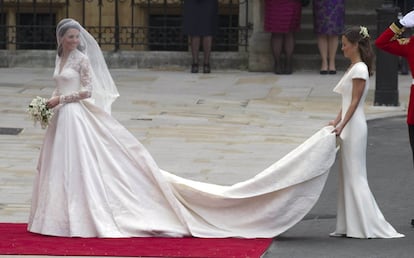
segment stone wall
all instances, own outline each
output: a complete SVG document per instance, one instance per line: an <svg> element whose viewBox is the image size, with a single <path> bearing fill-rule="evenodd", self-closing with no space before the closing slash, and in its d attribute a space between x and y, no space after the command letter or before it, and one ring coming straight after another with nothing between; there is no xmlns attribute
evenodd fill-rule
<svg viewBox="0 0 414 258"><path fill-rule="evenodd" d="M265 32L263 28L264 18L264 0L246 0L249 6L249 10L247 14L248 20L252 25L252 29L249 39L249 46L247 52L244 48L237 52L213 52L211 59L212 69L246 69L250 71L272 71L273 67L273 58L271 54L270 43L270 33ZM169 51L151 52L140 49L136 51L125 50L114 52L108 49L104 49L104 53L109 67L114 68L141 68L170 67L173 69L189 69L191 59L190 52L173 52ZM317 49L316 38L312 31L313 27L312 22L312 8L309 6L302 9L302 28L297 37L294 59L294 70L318 70L319 62L319 54ZM27 66L43 66L50 67L54 66L55 51L37 50L0 50L0 67ZM346 23L364 24L369 28L372 35L376 35L376 8L380 7L386 1L376 0L346 0ZM346 60L342 57L342 53L338 49L338 68L346 66ZM239 12L239 23L244 24L246 17L246 12ZM92 18L93 13L88 13ZM142 20L138 21L136 23L142 23ZM109 18L105 21L113 20ZM74 17L80 19L80 17Z"/></svg>
<svg viewBox="0 0 414 258"><path fill-rule="evenodd" d="M104 51L104 56L109 68L115 69L124 68L141 68L173 70L186 70L190 68L191 62L191 54L187 52L157 51ZM14 51L4 50L0 50L0 67L54 67L56 54L56 50L18 50ZM211 66L213 70L234 69L243 70L247 70L248 57L247 52L213 52L211 56Z"/></svg>

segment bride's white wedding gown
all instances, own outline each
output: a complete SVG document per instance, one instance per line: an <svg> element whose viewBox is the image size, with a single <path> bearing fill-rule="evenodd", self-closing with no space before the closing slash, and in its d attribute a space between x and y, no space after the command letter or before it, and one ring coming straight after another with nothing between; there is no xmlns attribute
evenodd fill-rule
<svg viewBox="0 0 414 258"><path fill-rule="evenodd" d="M91 237L173 236L218 237L236 237L251 238L276 236L293 226L305 216L319 198L336 155L336 138L330 127L323 128L287 155L251 179L229 186L224 186L187 180L160 169L143 145L118 122L107 113L86 99L82 100L90 90L88 83L88 71L91 67L78 61L85 57L79 51L75 50L60 73L58 58L54 76L57 86L55 95L65 95L66 104L59 106L46 132L40 155L37 174L35 179L28 230L45 235Z"/></svg>

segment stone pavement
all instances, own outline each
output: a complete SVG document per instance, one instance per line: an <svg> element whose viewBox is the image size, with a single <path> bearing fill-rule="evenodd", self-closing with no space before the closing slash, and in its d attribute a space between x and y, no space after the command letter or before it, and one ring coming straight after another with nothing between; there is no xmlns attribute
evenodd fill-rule
<svg viewBox="0 0 414 258"><path fill-rule="evenodd" d="M145 70L115 69L111 71L121 96L114 104L112 112L113 116L129 129L150 151L161 168L184 177L202 181L227 185L250 178L282 157L335 117L340 107L340 96L331 91L344 73L340 72L336 75L320 75L315 71L303 71L288 75L275 75L271 73L252 73L236 70L214 71L210 74L191 74L186 70ZM49 97L54 87L52 77L53 70L49 68L2 68L0 72L0 128L12 128L8 130L1 130L0 139L0 222L26 222L28 214L33 176L44 131L29 120L25 110L32 98L38 96ZM372 105L374 96L375 76L371 80L371 87L366 104L367 119L400 116L405 114L411 80L411 76L399 76L400 107L381 107Z"/></svg>

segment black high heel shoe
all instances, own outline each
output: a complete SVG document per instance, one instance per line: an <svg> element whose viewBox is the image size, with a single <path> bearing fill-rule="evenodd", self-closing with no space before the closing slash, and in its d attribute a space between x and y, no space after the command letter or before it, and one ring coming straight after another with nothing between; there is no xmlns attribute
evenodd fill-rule
<svg viewBox="0 0 414 258"><path fill-rule="evenodd" d="M280 61L275 61L274 66L274 73L277 74L283 74L282 70L283 71Z"/></svg>
<svg viewBox="0 0 414 258"><path fill-rule="evenodd" d="M211 72L210 67L210 65L208 64L204 64L203 69L203 73L210 73Z"/></svg>
<svg viewBox="0 0 414 258"><path fill-rule="evenodd" d="M289 58L288 58L285 63L285 67L283 73L283 74L287 74L288 75L292 74L293 70L293 64L291 59Z"/></svg>
<svg viewBox="0 0 414 258"><path fill-rule="evenodd" d="M193 63L191 67L191 73L198 73L199 69L199 68L198 64Z"/></svg>

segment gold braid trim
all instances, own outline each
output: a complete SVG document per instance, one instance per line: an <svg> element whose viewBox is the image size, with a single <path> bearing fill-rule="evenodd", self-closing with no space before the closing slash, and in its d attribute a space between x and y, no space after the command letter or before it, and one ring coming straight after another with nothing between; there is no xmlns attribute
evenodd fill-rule
<svg viewBox="0 0 414 258"><path fill-rule="evenodd" d="M405 45L409 43L410 42L410 38L401 38L396 40L398 41L400 45Z"/></svg>
<svg viewBox="0 0 414 258"><path fill-rule="evenodd" d="M399 26L396 25L398 24L392 23L389 27L394 33L400 35L404 32L405 28L403 27L400 28Z"/></svg>
<svg viewBox="0 0 414 258"><path fill-rule="evenodd" d="M399 27L396 23L392 23L389 27L395 34L391 39L390 41L393 41L399 39L402 34L405 30L405 28L403 27Z"/></svg>

